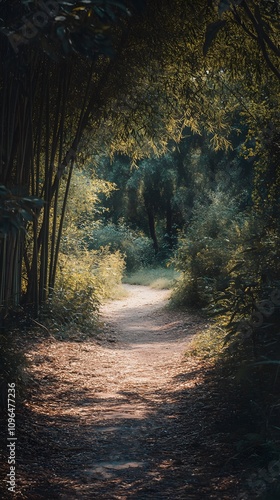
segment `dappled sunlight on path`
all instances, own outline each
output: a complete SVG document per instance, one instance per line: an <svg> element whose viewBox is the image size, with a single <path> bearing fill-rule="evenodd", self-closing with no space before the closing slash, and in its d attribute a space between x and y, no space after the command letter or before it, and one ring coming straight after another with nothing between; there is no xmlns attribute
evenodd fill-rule
<svg viewBox="0 0 280 500"><path fill-rule="evenodd" d="M210 498L227 500L234 498L231 474L223 470L225 459L218 452L219 446L223 446L223 454L230 453L225 444L226 431L221 429L213 430L213 421L219 418L219 396L207 381L208 363L183 356L193 335L204 326L202 320L185 312L166 309L169 292L153 290L146 287L126 286L130 293L126 299L107 303L102 309L103 333L99 334L97 339L78 342L46 340L35 343L29 352L35 384L32 390L32 400L26 404L25 413L19 424L20 446L24 457L20 463L18 472L20 492L18 498L29 499L105 499L165 500Z"/></svg>

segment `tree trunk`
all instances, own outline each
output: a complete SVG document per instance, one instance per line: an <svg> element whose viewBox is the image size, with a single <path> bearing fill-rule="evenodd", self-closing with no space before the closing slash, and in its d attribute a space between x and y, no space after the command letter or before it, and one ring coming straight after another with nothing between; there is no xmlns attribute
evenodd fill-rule
<svg viewBox="0 0 280 500"><path fill-rule="evenodd" d="M173 222L173 213L171 204L170 199L167 201L166 214L166 239L169 249L172 249L173 245L173 234L172 230Z"/></svg>
<svg viewBox="0 0 280 500"><path fill-rule="evenodd" d="M155 222L154 213L152 207L146 205L146 207L148 218L149 227L150 235L153 241L153 245L155 252L155 254L157 254L159 250L158 240L157 239L155 226Z"/></svg>

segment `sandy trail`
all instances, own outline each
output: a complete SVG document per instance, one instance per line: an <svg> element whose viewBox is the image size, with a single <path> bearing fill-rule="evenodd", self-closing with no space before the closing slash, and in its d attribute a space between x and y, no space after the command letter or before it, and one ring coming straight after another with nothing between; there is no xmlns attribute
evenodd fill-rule
<svg viewBox="0 0 280 500"><path fill-rule="evenodd" d="M204 326L202 320L188 313L166 309L169 293L144 287L126 285L128 296L121 300L106 303L101 310L104 327L97 338L57 341L50 338L27 343L27 352L31 365L30 370L33 381L31 398L26 402L23 414L18 416L18 461L17 476L18 492L15 497L27 500L54 499L70 500L81 499L111 500L118 499L149 500L210 499L232 499L232 492L226 493L233 485L231 476L222 477L218 469L224 465L224 459L217 451L227 438L219 428L212 437L208 429L217 411L216 402L221 400L219 394L213 395L205 386L207 375L207 363L183 356L194 334Z"/></svg>
<svg viewBox="0 0 280 500"><path fill-rule="evenodd" d="M155 389L165 386L176 369L190 340L193 327L193 319L186 323L186 318L165 310L170 293L166 290L154 290L147 287L126 285L129 296L122 300L107 303L102 309L102 317L109 331L114 332L118 343L113 352L114 362L113 371L118 370L118 376L113 385L115 391L125 387L138 388L145 382L149 383L148 391L152 393Z"/></svg>

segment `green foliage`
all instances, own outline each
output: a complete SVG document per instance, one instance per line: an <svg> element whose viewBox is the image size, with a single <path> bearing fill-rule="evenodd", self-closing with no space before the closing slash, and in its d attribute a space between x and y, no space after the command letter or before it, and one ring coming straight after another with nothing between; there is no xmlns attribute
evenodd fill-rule
<svg viewBox="0 0 280 500"><path fill-rule="evenodd" d="M18 196L13 194L11 190L0 184L0 232L1 236L7 235L11 233L17 233L22 230L25 231L26 225L28 222L33 221L36 217L36 210L41 209L44 203L43 200L34 196Z"/></svg>
<svg viewBox="0 0 280 500"><path fill-rule="evenodd" d="M237 200L225 193L218 191L214 193L209 193L209 199L203 203L196 201L191 222L186 235L182 235L174 261L176 267L182 274L176 285L173 299L176 303L187 304L193 307L208 306L217 290L225 288L228 278L228 266L232 256L235 251L242 225L242 220Z"/></svg>
<svg viewBox="0 0 280 500"><path fill-rule="evenodd" d="M194 307L204 307L207 312L216 318L220 325L227 330L227 338L231 343L231 349L238 344L248 346L255 355L270 356L279 344L277 307L272 315L257 328L248 327L248 321L258 310L256 305L269 298L274 289L278 289L280 276L279 253L279 229L267 225L267 221L256 215L240 209L240 202L221 192L216 192L208 205L196 204L191 223L186 234L180 241L175 261L177 267L182 273L176 285L173 297L174 303L185 304Z"/></svg>
<svg viewBox="0 0 280 500"><path fill-rule="evenodd" d="M85 252L81 252L79 260L71 255L61 256L61 262L59 268L56 285L51 298L50 312L54 321L63 324L68 324L75 323L81 325L87 322L91 323L94 319L97 320L97 316L101 293L98 288L96 279L92 271L92 263L90 258Z"/></svg>
<svg viewBox="0 0 280 500"><path fill-rule="evenodd" d="M103 215L106 210L100 198L106 199L110 197L116 188L113 183L97 178L93 170L91 173L88 167L81 170L75 170L72 175L72 182L69 190L68 201L65 213L64 228L64 232L61 243L61 250L65 253L74 254L87 248L86 241L91 238L93 229L97 229L100 224L98 220ZM99 246L107 246L104 242ZM66 183L66 179L63 179L62 184Z"/></svg>
<svg viewBox="0 0 280 500"><path fill-rule="evenodd" d="M104 245L100 245L98 250L87 250L87 242L94 228L99 226L95 219L103 213L103 208L100 204L100 196L109 196L114 189L112 183L97 179L92 172L91 174L85 169L81 171L74 171L68 197L69 202L65 211L65 229L61 244L61 254L56 281L47 308L47 313L52 315L54 324L61 325L74 326L86 330L94 329L97 321L100 303L107 298L113 297L118 294L118 290L120 286L124 268L124 259L119 251L112 251Z"/></svg>
<svg viewBox="0 0 280 500"><path fill-rule="evenodd" d="M27 201L19 210L10 204L9 223L1 226L12 235L19 226L27 229L27 235L0 240L0 251L1 267L6 269L7 280L1 279L0 306L9 304L14 306L32 304L34 317L38 316L40 307L48 298L54 287L68 193L72 178L74 163L79 157L77 150L83 132L89 123L89 116L97 121L103 111L102 99L104 80L111 66L110 58L126 25L132 18L136 6L141 7L141 1L126 2L109 0L101 3L97 0L76 2L48 2L3 0L0 4L0 24L1 54L0 91L1 112L0 182L9 191L25 196ZM41 206L37 202L35 213L40 216L34 218L29 201L43 199ZM67 181L62 183L63 176L67 176ZM5 260L7 254L11 256L10 260ZM24 280L20 279L22 273Z"/></svg>
<svg viewBox="0 0 280 500"><path fill-rule="evenodd" d="M226 330L224 330L217 325L211 325L198 332L198 333L191 342L190 346L188 350L185 355L188 357L194 356L198 358L216 360L220 360L225 352L225 344Z"/></svg>
<svg viewBox="0 0 280 500"><path fill-rule="evenodd" d="M103 248L98 251L92 251L80 250L78 254L72 255L70 254L61 256L56 285L51 298L50 303L46 310L47 315L51 315L50 323L59 330L63 325L68 327L75 325L81 330L88 331L96 326L98 319L98 313L101 302L108 298L114 298L118 293L118 288L120 287L124 268L124 260L119 252L111 253L108 248Z"/></svg>
<svg viewBox="0 0 280 500"><path fill-rule="evenodd" d="M93 272L98 284L100 292L100 296L102 300L107 299L119 297L119 291L121 287L122 279L125 267L125 259L119 249L112 253L111 249L108 247L103 247L98 250L89 252L95 263Z"/></svg>
<svg viewBox="0 0 280 500"><path fill-rule="evenodd" d="M0 11L2 17L1 21L0 34L8 39L17 54L20 46L37 42L40 48L53 60L59 60L76 53L93 59L98 55L102 54L112 57L114 53L111 29L122 17L127 17L137 7L142 7L142 0L133 1L111 0L106 0L102 2L98 0L81 0L77 2L71 2L62 0L40 4L35 0L23 0L15 2L2 0ZM14 8L15 13L11 19L11 7Z"/></svg>
<svg viewBox="0 0 280 500"><path fill-rule="evenodd" d="M216 21L207 26L204 49L206 55L210 45L215 38L219 30L223 28L230 32L232 24L241 28L246 33L247 37L252 39L253 41L257 41L264 61L271 72L280 80L279 61L279 48L278 44L279 34L279 4L278 0L261 1L256 3L252 0L243 1L237 0L220 0L213 2L212 0L209 4L214 4L217 9L219 17L223 17L223 20Z"/></svg>
<svg viewBox="0 0 280 500"><path fill-rule="evenodd" d="M103 169L99 168L100 175L113 181L117 188L111 197L103 200L103 204L107 209L105 216L106 220L118 224L119 219L124 219L129 226L139 228L141 232L150 237L157 257L158 262L162 262L170 255L172 247L175 243L180 214L180 210L176 203L176 193L178 173L175 155L168 154L158 158L149 158L139 162L137 166L132 167L128 158L120 155L110 164L107 159Z"/></svg>
<svg viewBox="0 0 280 500"><path fill-rule="evenodd" d="M102 225L93 232L92 237L89 243L89 249L97 249L104 246L109 248L113 252L119 251L124 257L127 271L131 271L143 267L150 265L154 260L154 254L150 240L138 231L134 231L121 221L117 224L109 223L105 225Z"/></svg>
<svg viewBox="0 0 280 500"><path fill-rule="evenodd" d="M44 302L54 285L64 217L64 203L61 212L57 205L61 190L65 185L64 200L66 204L73 167L79 145L88 150L88 142L94 142L90 149L108 153L113 157L116 152L130 154L133 160L166 152L171 140L178 143L187 127L196 132L206 131L210 134L213 147L228 147L229 117L241 100L230 98L227 87L236 78L237 82L232 85L242 99L241 105L251 113L251 104L243 97L244 89L252 79L256 85L259 73L263 82L267 82L267 75L259 61L259 46L243 26L256 30L248 13L242 11L242 23L238 23L231 9L221 10L230 28L226 34L224 29L220 29L214 42L213 29L208 44L213 41L205 59L202 51L206 27L217 21L215 12L210 11L208 0L188 1L148 0L142 16L126 16L142 5L141 1L86 0L79 2L54 2L50 11L38 17L38 1L2 0L0 7L0 25L2 77L0 81L1 119L1 164L0 180L5 186L25 189L27 194L43 198L45 202L38 222L30 219L30 251L26 251L26 241L18 243L18 273L23 266L27 285L19 290L21 300L24 294L27 302L34 301L34 314L38 313L38 305ZM257 39L264 41L269 59L274 65L273 45L275 41L275 15L261 5L260 15L265 17L265 25L257 19L258 26L269 30L270 43L262 36ZM61 183L61 179L67 171L69 166L67 184ZM169 218L167 234L169 239L172 225ZM5 288L6 297L10 296L10 287ZM115 47L115 57L110 60L110 55ZM150 220L155 216L149 206ZM86 131L86 136L81 144L82 134ZM256 65L259 71L251 71Z"/></svg>
<svg viewBox="0 0 280 500"><path fill-rule="evenodd" d="M260 355L264 358L279 356L280 350L279 327L279 305L276 296L280 289L279 242L279 232L267 226L267 222L255 216L248 220L244 227L239 239L239 244L229 263L228 270L228 282L226 288L215 295L215 300L211 307L211 312L227 325L228 333L227 339L231 344L231 349L238 344L242 346L250 346L253 352L254 357L259 358ZM276 298L276 302L272 300L274 295Z"/></svg>
<svg viewBox="0 0 280 500"><path fill-rule="evenodd" d="M175 289L174 301L199 308L204 307L205 314L213 316L216 323L197 337L191 348L191 354L217 359L217 365L225 371L230 377L234 376L244 390L250 392L250 411L255 425L265 442L269 440L275 443L279 442L279 430L276 425L279 418L279 370L280 348L279 323L280 317L280 295L279 222L270 216L264 218L265 208L261 213L248 207L244 210L242 199L231 199L230 195L217 191L209 200L195 206L191 223L179 244L177 256L177 266L182 272Z"/></svg>

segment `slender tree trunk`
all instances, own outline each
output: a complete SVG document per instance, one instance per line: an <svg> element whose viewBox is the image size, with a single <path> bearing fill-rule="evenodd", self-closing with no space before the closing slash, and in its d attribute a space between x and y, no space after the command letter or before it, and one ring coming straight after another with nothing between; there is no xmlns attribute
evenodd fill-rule
<svg viewBox="0 0 280 500"><path fill-rule="evenodd" d="M146 211L147 211L149 227L150 235L153 241L153 245L155 252L155 254L157 254L159 250L159 247L156 232L155 223L154 212L151 206L147 206L147 203L146 205Z"/></svg>
<svg viewBox="0 0 280 500"><path fill-rule="evenodd" d="M169 248L172 249L173 245L173 212L171 204L170 199L167 201L166 214L166 225L167 243Z"/></svg>

